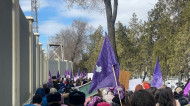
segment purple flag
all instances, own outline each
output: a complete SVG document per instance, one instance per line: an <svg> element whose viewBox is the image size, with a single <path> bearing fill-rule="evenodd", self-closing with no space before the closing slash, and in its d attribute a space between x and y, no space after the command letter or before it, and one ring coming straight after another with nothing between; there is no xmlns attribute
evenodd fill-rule
<svg viewBox="0 0 190 106"><path fill-rule="evenodd" d="M66 72L66 76L69 75L69 72L67 68Z"/></svg>
<svg viewBox="0 0 190 106"><path fill-rule="evenodd" d="M84 76L82 72L81 71L81 76L83 79Z"/></svg>
<svg viewBox="0 0 190 106"><path fill-rule="evenodd" d="M118 83L118 87L120 85L118 81L119 77L119 72L120 70L119 65L116 60L114 52L109 40L108 36L106 34L104 41L103 46L102 44L102 48L101 50L95 67L92 81L90 88L89 93L91 93L96 90L100 88L109 87L116 87L116 84L113 71L112 68L112 64L113 66L115 71L117 83Z"/></svg>
<svg viewBox="0 0 190 106"><path fill-rule="evenodd" d="M75 72L75 77L77 77L77 74Z"/></svg>
<svg viewBox="0 0 190 106"><path fill-rule="evenodd" d="M73 78L73 74L71 69L70 76L71 80Z"/></svg>
<svg viewBox="0 0 190 106"><path fill-rule="evenodd" d="M158 56L156 64L153 75L151 85L151 87L154 87L161 88L163 82L162 77L161 71L159 63L159 58Z"/></svg>
<svg viewBox="0 0 190 106"><path fill-rule="evenodd" d="M51 72L49 70L49 82L53 81L52 80L51 76Z"/></svg>
<svg viewBox="0 0 190 106"><path fill-rule="evenodd" d="M183 95L187 97L188 97L188 93L190 89L190 81L188 80L187 84L184 90L184 94Z"/></svg>
<svg viewBox="0 0 190 106"><path fill-rule="evenodd" d="M78 76L80 76L80 67L78 70Z"/></svg>
<svg viewBox="0 0 190 106"><path fill-rule="evenodd" d="M60 73L59 75L59 70L57 73L57 80L60 80L61 78Z"/></svg>

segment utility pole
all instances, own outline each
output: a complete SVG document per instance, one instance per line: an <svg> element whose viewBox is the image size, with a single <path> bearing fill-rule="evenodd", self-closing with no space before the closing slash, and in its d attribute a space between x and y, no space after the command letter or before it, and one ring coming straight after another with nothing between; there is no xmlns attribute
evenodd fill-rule
<svg viewBox="0 0 190 106"><path fill-rule="evenodd" d="M33 26L33 32L38 33L38 28L39 30L38 23L38 8L40 8L40 5L39 0L31 0L31 15L34 19Z"/></svg>

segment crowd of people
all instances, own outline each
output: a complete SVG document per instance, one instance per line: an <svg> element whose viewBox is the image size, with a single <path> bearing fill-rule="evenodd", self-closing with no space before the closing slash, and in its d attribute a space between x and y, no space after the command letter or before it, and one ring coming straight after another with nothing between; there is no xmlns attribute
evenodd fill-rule
<svg viewBox="0 0 190 106"><path fill-rule="evenodd" d="M91 81L91 79L84 78L80 78L75 81L75 80L67 78L62 78L61 80L57 80L55 76L52 76L52 81L44 84L42 88L38 88L35 93L35 94L32 99L30 104L24 106L122 106L174 106L190 106L189 102L190 100L190 94L188 98L188 96L184 96L183 93L183 88L181 87L177 87L174 91L169 87L165 85L158 89L155 87L150 87L150 84L146 82L137 85L134 91L129 91L122 85L121 84L118 88L114 87L110 87L98 89L98 93L90 97L86 97L86 95L82 92L80 92L77 88ZM119 90L119 95L118 93Z"/></svg>

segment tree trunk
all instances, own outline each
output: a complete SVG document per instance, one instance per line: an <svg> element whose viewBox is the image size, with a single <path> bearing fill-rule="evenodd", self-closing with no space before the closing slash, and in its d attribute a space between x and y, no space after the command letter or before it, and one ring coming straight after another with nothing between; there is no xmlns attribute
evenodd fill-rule
<svg viewBox="0 0 190 106"><path fill-rule="evenodd" d="M104 2L106 9L107 23L108 33L109 39L111 43L113 49L115 53L116 59L119 63L118 59L118 56L116 47L115 32L115 22L117 14L118 0L114 0L114 4L113 15L112 13L112 9L111 0L104 0Z"/></svg>

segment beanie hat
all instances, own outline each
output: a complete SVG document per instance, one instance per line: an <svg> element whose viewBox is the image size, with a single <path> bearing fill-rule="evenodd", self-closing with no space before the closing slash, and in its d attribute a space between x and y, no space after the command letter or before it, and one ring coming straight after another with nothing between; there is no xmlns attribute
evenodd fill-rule
<svg viewBox="0 0 190 106"><path fill-rule="evenodd" d="M54 88L51 88L50 91L50 93L56 93L58 91Z"/></svg>
<svg viewBox="0 0 190 106"><path fill-rule="evenodd" d="M52 79L56 79L56 76L52 76Z"/></svg>
<svg viewBox="0 0 190 106"><path fill-rule="evenodd" d="M45 96L45 93L43 88L38 88L35 93L35 95L39 95L43 97Z"/></svg>
<svg viewBox="0 0 190 106"><path fill-rule="evenodd" d="M144 83L144 87L146 90L150 88L150 86L147 82L145 85Z"/></svg>
<svg viewBox="0 0 190 106"><path fill-rule="evenodd" d="M74 92L70 92L69 95L69 103L73 105L80 105L85 103L85 94L83 92L77 91L72 91Z"/></svg>
<svg viewBox="0 0 190 106"><path fill-rule="evenodd" d="M97 106L112 106L110 104L105 102L100 102L102 103L98 103Z"/></svg>
<svg viewBox="0 0 190 106"><path fill-rule="evenodd" d="M47 95L47 101L48 103L52 102L56 102L61 101L61 94L59 93L51 93Z"/></svg>

